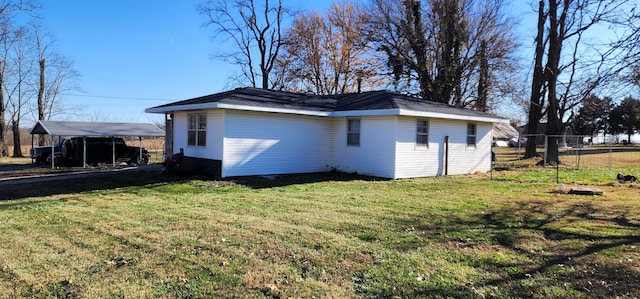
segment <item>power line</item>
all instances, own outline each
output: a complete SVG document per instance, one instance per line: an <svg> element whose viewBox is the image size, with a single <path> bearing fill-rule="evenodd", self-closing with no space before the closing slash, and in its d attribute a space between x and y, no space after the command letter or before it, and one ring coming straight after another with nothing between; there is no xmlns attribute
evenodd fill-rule
<svg viewBox="0 0 640 299"><path fill-rule="evenodd" d="M156 101L176 101L176 99L167 99L149 98L129 97L108 96L102 95L90 95L70 94L66 94L62 93L61 95L66 96L80 97L99 98L117 99L132 100Z"/></svg>

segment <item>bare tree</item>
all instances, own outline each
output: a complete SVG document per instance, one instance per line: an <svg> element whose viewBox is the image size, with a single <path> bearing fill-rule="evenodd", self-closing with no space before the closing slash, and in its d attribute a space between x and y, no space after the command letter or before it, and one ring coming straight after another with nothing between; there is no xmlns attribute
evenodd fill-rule
<svg viewBox="0 0 640 299"><path fill-rule="evenodd" d="M25 109L28 105L29 100L33 94L32 82L29 82L33 68L33 62L32 57L33 50L32 46L29 42L28 34L30 34L26 27L21 27L15 30L15 42L11 44L8 63L12 71L9 77L5 77L4 93L7 95L8 101L7 109L10 115L10 125L13 135L13 143L14 147L13 152L13 157L22 157L20 123L25 113Z"/></svg>
<svg viewBox="0 0 640 299"><path fill-rule="evenodd" d="M356 92L363 82L369 88L384 85L384 80L378 74L377 59L368 44L369 38L366 34L369 21L369 14L365 12L363 7L351 2L342 2L333 4L324 15L314 12L298 15L294 21L291 28L286 33L285 42L276 68L278 72L276 78L281 89L318 94L338 94L352 92Z"/></svg>
<svg viewBox="0 0 640 299"><path fill-rule="evenodd" d="M0 61L0 157L7 156L8 154L8 147L6 141L7 124L5 115L6 109L5 96L4 91L5 79L5 75L7 71L7 67L6 58L8 55L8 51L5 50L1 53L3 57ZM8 33L6 24L2 24L1 33L2 38L0 40L5 47L6 50L7 37Z"/></svg>
<svg viewBox="0 0 640 299"><path fill-rule="evenodd" d="M545 134L548 134L547 161L552 164L560 163L558 152L559 141L571 111L585 100L597 88L601 87L607 82L613 82L615 78L623 69L621 62L618 42L603 42L585 41L589 30L605 23L614 26L620 22L620 18L633 2L626 0L600 0L596 1L584 0L548 0L546 9L543 0L539 4L538 35L536 42L536 54L531 95L531 104L529 114L529 133L538 133L533 131L545 114L548 122ZM529 138L525 157L532 157L538 155L535 151L535 138ZM546 114L541 112L546 98ZM542 71L542 67L544 58L547 58ZM624 36L621 40L628 39Z"/></svg>
<svg viewBox="0 0 640 299"><path fill-rule="evenodd" d="M44 104L45 79L46 61L45 54L50 44L44 41L42 37L42 31L40 26L34 24L34 36L36 41L38 57L37 62L38 60L39 73L38 87L37 96L37 102L38 120L45 120L45 102ZM39 135L38 142L39 147L44 145L44 135Z"/></svg>
<svg viewBox="0 0 640 299"><path fill-rule="evenodd" d="M5 112L7 108L6 98L4 92L4 85L9 68L7 66L7 61L8 53L6 45L9 39L13 38L11 30L13 21L14 13L20 11L30 12L34 7L30 0L18 0L14 1L10 0L0 0L0 42L3 46L0 50L4 50L0 55L0 157L8 155L8 149L6 140L7 132L7 125Z"/></svg>
<svg viewBox="0 0 640 299"><path fill-rule="evenodd" d="M65 91L73 90L74 86L70 84L78 75L77 71L73 68L72 62L56 52L53 46L55 42L55 38L50 34L38 23L33 23L31 27L33 32L32 36L35 47L38 65L38 78L35 87L37 91L36 106L37 120L48 120L57 112L56 108L58 103L57 99L60 94ZM44 143L44 136L40 136L38 142L41 147Z"/></svg>
<svg viewBox="0 0 640 299"><path fill-rule="evenodd" d="M239 83L248 81L251 86L255 87L270 88L270 76L282 45L283 19L293 13L284 7L281 0L277 0L275 5L271 4L269 0L264 0L263 7L257 7L255 0L209 0L198 6L199 12L207 18L206 26L214 27L214 37L220 40L227 39L231 40L236 51L227 53L219 53L217 56L230 63L240 67L242 75L238 78L234 78Z"/></svg>
<svg viewBox="0 0 640 299"><path fill-rule="evenodd" d="M388 71L393 77L397 88L420 96L425 99L483 110L488 110L492 104L490 94L510 89L499 89L500 84L492 84L513 71L517 65L514 55L517 45L511 28L514 22L503 13L504 1L472 0L374 0L372 29L376 32L374 40L379 50L386 54Z"/></svg>
<svg viewBox="0 0 640 299"><path fill-rule="evenodd" d="M528 117L527 132L528 137L525 149L525 158L537 157L538 155L536 148L537 147L535 135L538 133L538 127L542 114L544 103L544 75L543 62L545 50L545 42L544 37L546 18L547 16L544 7L544 1L540 0L539 3L538 12L537 33L535 41L536 46L535 51L534 65Z"/></svg>

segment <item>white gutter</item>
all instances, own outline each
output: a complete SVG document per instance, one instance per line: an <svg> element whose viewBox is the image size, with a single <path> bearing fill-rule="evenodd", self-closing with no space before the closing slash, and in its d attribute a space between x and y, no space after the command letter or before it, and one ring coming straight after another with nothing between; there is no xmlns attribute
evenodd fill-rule
<svg viewBox="0 0 640 299"><path fill-rule="evenodd" d="M509 119L497 117L483 116L463 115L435 112L419 111L403 109L360 110L344 111L337 111L333 112L295 109L264 107L245 105L228 104L215 102L216 103L209 103L162 107L145 109L145 113L168 113L178 111L216 109L223 109L252 111L306 115L328 117L350 117L373 116L393 115L445 119L485 122L500 123L508 123Z"/></svg>
<svg viewBox="0 0 640 299"><path fill-rule="evenodd" d="M403 109L385 109L381 110L365 110L343 111L332 112L331 116L351 117L364 116L377 116L388 115L411 116L430 118L448 119L457 120L466 120L482 122L508 123L510 119L499 118L501 117L479 116L461 115L445 113L409 110Z"/></svg>

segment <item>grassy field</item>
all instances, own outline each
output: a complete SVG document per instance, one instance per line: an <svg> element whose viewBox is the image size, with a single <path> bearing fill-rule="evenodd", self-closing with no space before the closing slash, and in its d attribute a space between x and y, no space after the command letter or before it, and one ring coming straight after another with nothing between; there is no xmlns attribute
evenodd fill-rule
<svg viewBox="0 0 640 299"><path fill-rule="evenodd" d="M513 297L558 298L639 297L640 269L640 184L617 184L603 174L596 180L581 182L604 190L604 196L582 196L559 193L550 169L533 168L465 176L438 177L392 181L337 173L221 180L165 176L154 172L119 173L64 181L0 187L0 297L69 297L198 298L222 297L309 298L410 298L419 297L454 298Z"/></svg>

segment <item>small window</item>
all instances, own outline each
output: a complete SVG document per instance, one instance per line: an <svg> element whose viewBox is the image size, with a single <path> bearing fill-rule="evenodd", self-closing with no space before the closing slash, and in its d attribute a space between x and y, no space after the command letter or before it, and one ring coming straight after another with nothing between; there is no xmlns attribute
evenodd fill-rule
<svg viewBox="0 0 640 299"><path fill-rule="evenodd" d="M476 145L476 124L474 123L469 123L467 126L467 146L470 147L475 147Z"/></svg>
<svg viewBox="0 0 640 299"><path fill-rule="evenodd" d="M188 115L188 145L199 146L206 146L206 131L207 117L206 113L193 113Z"/></svg>
<svg viewBox="0 0 640 299"><path fill-rule="evenodd" d="M428 147L428 141L429 124L427 120L417 120L416 127L416 145L420 147Z"/></svg>
<svg viewBox="0 0 640 299"><path fill-rule="evenodd" d="M360 120L358 119L348 119L347 124L348 128L347 129L347 145L350 146L359 146L360 144Z"/></svg>

